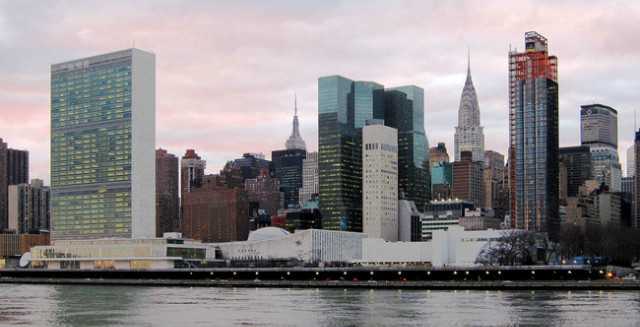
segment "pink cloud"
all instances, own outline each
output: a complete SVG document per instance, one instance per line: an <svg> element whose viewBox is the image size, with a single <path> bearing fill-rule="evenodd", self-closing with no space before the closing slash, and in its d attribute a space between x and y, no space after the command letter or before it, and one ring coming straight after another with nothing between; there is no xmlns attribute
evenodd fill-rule
<svg viewBox="0 0 640 327"><path fill-rule="evenodd" d="M210 162L208 171L217 172L227 160L235 159L244 152L263 152L269 156L272 149L281 149L290 132L293 92L298 93L302 135L311 151L317 149L317 77L336 74L359 80L372 80L389 87L413 83L425 89L426 128L432 146L444 139L451 152L460 94L465 79L467 46L471 48L473 78L478 93L488 148L505 153L507 146L507 52L510 46L523 49L525 31L536 30L549 39L550 53L559 56L561 112L561 145L573 145L579 137L577 107L594 99L617 108L621 117L619 124L621 147L630 143L633 128L630 117L638 101L637 93L640 64L640 36L636 31L639 3L622 1L609 3L585 1L530 1L507 3L496 1L417 2L361 1L318 3L287 1L265 2L111 2L70 3L64 2L35 6L19 2L3 3L0 13L0 135L12 146L31 150L32 176L48 178L49 66L54 63L135 46L155 53L157 65L157 144L181 156L186 148L202 149L202 156Z"/></svg>

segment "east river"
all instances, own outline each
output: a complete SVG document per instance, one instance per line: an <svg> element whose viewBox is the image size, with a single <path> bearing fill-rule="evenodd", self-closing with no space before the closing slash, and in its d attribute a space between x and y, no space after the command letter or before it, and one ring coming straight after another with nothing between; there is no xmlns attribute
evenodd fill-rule
<svg viewBox="0 0 640 327"><path fill-rule="evenodd" d="M640 326L640 292L633 291L445 291L411 290L244 288L170 287L0 284L0 325L71 326L191 326L375 326L518 326L522 325L551 326Z"/></svg>

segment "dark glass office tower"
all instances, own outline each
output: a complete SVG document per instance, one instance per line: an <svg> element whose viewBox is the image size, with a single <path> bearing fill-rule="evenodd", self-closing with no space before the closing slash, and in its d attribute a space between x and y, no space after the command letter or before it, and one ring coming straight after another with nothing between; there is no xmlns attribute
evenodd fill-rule
<svg viewBox="0 0 640 327"><path fill-rule="evenodd" d="M354 231L362 232L362 193L361 128L365 126L367 119L384 119L384 86L371 82L355 82L341 76L334 75L320 78L318 82L319 136L319 207L323 217L323 229Z"/></svg>
<svg viewBox="0 0 640 327"><path fill-rule="evenodd" d="M592 156L588 146L574 146L572 147L564 147L559 149L559 160L565 164L567 172L566 174L567 182L567 197L573 197L578 196L579 187L584 184L585 181L592 179Z"/></svg>
<svg viewBox="0 0 640 327"><path fill-rule="evenodd" d="M399 192L404 194L406 200L414 201L418 210L422 212L426 203L430 200L431 192L429 157L429 147L424 128L424 89L411 85L386 89L385 95L385 125L398 129L398 172Z"/></svg>
<svg viewBox="0 0 640 327"><path fill-rule="evenodd" d="M303 182L303 161L307 156L306 145L299 132L299 126L297 112L297 99L294 106L295 110L292 128L292 132L285 144L285 149L272 151L272 155L273 175L279 180L280 186L280 191L284 193L284 208L291 206L299 206L299 192Z"/></svg>
<svg viewBox="0 0 640 327"><path fill-rule="evenodd" d="M631 221L631 227L635 229L640 229L640 184L637 179L634 183L633 204L633 213ZM634 153L635 155L634 160L635 165L634 169L635 173L634 175L636 178L640 178L640 130L635 132L634 145Z"/></svg>
<svg viewBox="0 0 640 327"><path fill-rule="evenodd" d="M510 51L509 56L509 87L510 93L509 112L510 134L509 163L510 197L510 216L512 228L546 232L553 241L557 240L559 229L559 197L558 154L559 137L558 124L558 102L557 57L548 55L547 39L535 32L526 32L525 37L525 52Z"/></svg>

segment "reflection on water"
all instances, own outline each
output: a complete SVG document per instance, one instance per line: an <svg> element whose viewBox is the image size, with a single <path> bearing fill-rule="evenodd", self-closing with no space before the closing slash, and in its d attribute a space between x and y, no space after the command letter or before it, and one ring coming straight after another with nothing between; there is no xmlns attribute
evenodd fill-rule
<svg viewBox="0 0 640 327"><path fill-rule="evenodd" d="M54 304L54 311L50 323L55 324L71 326L89 325L93 326L100 325L115 325L127 320L128 316L136 311L136 305L139 301L136 292L137 288L133 287L117 286L94 286L72 285L53 285L52 300Z"/></svg>
<svg viewBox="0 0 640 327"><path fill-rule="evenodd" d="M593 326L632 326L640 323L640 293L636 292L496 291L439 291L417 290L233 288L146 287L0 284L0 325L52 325L56 326L105 325L163 326L170 325L255 325L296 326L303 325L326 326L380 325L440 326L444 325L475 326L536 325L583 325L586 321Z"/></svg>

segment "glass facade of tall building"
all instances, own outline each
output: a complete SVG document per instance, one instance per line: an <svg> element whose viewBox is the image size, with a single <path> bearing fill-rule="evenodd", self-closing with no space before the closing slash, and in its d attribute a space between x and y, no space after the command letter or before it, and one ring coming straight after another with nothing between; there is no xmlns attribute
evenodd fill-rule
<svg viewBox="0 0 640 327"><path fill-rule="evenodd" d="M423 210L430 196L429 147L425 132L424 121L424 90L414 85L385 89L379 83L356 81L335 75L319 78L319 207L323 215L323 228L356 231L362 231L362 209L361 205L362 191L361 183L362 179L362 130L368 119L384 119L384 125L398 129L398 182L399 192L404 194L404 199L414 201L419 210Z"/></svg>
<svg viewBox="0 0 640 327"><path fill-rule="evenodd" d="M297 113L297 98L295 104L295 112L292 127L292 133L285 144L286 150L280 150L272 151L272 161L273 169L272 174L280 181L280 191L284 193L284 209L293 206L299 206L300 198L299 192L303 185L303 162L307 156L306 145L299 132L299 125Z"/></svg>
<svg viewBox="0 0 640 327"><path fill-rule="evenodd" d="M431 182L432 188L436 184L446 184L452 187L452 163L445 161L440 161L435 163L433 168L431 170Z"/></svg>
<svg viewBox="0 0 640 327"><path fill-rule="evenodd" d="M80 239L114 237L134 238L155 237L155 55L135 48L112 53L51 65L51 239Z"/></svg>
<svg viewBox="0 0 640 327"><path fill-rule="evenodd" d="M586 180L592 179L592 159L590 150L588 146L576 146L572 147L564 147L559 149L559 160L565 165L566 169L567 196L572 197L578 196L579 187L583 185Z"/></svg>
<svg viewBox="0 0 640 327"><path fill-rule="evenodd" d="M559 186L558 149L559 141L557 63L557 57L548 55L547 39L535 32L526 32L525 37L525 52L510 51L509 56L509 77L510 103L509 108L510 140L509 155L510 207L511 227L520 229L547 232L552 240L557 240L560 222L559 215Z"/></svg>
<svg viewBox="0 0 640 327"><path fill-rule="evenodd" d="M275 177L280 181L280 191L284 193L284 208L291 206L299 206L299 191L303 184L303 162L306 157L306 149L286 149L284 150L280 150L272 151L272 162L275 169Z"/></svg>
<svg viewBox="0 0 640 327"><path fill-rule="evenodd" d="M622 169L617 148L618 144L617 111L609 106L599 104L581 105L581 144L590 148L593 162L592 169L592 174L594 179L608 186L612 192L616 192L621 190Z"/></svg>
<svg viewBox="0 0 640 327"><path fill-rule="evenodd" d="M424 110L424 89L413 85L389 88L385 93L385 125L398 129L398 172L399 192L403 193L406 200L414 201L419 211L423 211L431 196L429 144L425 133Z"/></svg>
<svg viewBox="0 0 640 327"><path fill-rule="evenodd" d="M319 208L323 217L323 229L344 230L362 232L362 196L361 192L362 182L361 135L355 125L356 111L353 100L359 97L354 94L354 81L335 75L319 78L318 85L319 137L318 165L319 175ZM358 116L363 117L373 116L373 109L370 115L365 112L365 101L359 101Z"/></svg>

